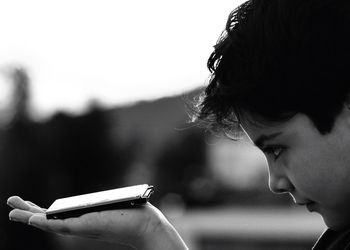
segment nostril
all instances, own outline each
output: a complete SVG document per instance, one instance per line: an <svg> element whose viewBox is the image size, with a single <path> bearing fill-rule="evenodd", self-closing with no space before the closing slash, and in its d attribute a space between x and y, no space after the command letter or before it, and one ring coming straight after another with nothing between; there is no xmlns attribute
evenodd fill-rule
<svg viewBox="0 0 350 250"><path fill-rule="evenodd" d="M269 180L269 187L272 192L276 194L281 194L285 193L290 192L293 190L293 186L290 181L286 178L282 178L270 177Z"/></svg>

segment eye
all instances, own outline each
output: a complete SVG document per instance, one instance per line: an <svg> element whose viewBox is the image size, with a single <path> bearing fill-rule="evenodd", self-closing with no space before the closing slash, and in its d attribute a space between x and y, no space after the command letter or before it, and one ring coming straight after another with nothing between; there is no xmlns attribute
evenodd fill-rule
<svg viewBox="0 0 350 250"><path fill-rule="evenodd" d="M278 146L267 146L262 149L262 151L267 155L271 155L274 159L275 160L281 155L284 149L284 147Z"/></svg>

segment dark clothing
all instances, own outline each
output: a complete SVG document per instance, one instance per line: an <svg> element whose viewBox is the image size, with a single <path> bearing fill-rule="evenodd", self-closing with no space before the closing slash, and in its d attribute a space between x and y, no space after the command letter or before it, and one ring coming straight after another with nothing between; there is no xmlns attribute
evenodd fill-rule
<svg viewBox="0 0 350 250"><path fill-rule="evenodd" d="M350 229L348 230L339 232L331 230L332 229L327 229L322 235L316 243L312 249L315 250L350 250Z"/></svg>

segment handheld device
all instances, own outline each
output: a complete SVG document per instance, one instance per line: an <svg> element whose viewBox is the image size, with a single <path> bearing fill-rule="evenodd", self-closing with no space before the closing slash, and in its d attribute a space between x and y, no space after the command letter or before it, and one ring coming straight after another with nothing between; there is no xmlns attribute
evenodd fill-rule
<svg viewBox="0 0 350 250"><path fill-rule="evenodd" d="M81 195L58 199L54 201L50 207L46 211L46 215L47 219L62 219L72 217L76 217L86 213L113 209L133 207L133 206L140 205L146 203L148 199L154 191L154 187L147 184L141 184L143 185L138 185L126 187L103 191L85 194Z"/></svg>

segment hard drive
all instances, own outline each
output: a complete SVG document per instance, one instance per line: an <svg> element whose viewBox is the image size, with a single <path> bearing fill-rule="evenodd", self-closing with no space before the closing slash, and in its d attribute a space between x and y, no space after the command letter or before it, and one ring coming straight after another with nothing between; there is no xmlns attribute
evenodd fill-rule
<svg viewBox="0 0 350 250"><path fill-rule="evenodd" d="M54 201L52 205L46 210L46 215L47 219L62 219L72 217L76 217L86 213L113 209L124 208L128 208L146 203L149 197L150 197L154 190L153 186L146 184L137 185L103 191L85 194L81 195L58 199Z"/></svg>

